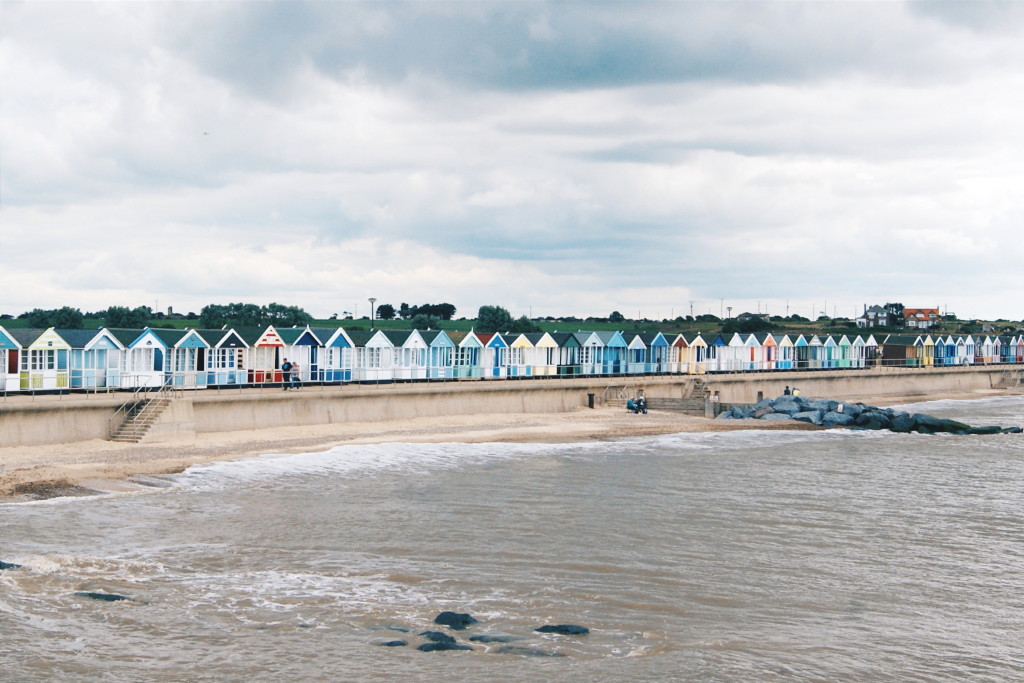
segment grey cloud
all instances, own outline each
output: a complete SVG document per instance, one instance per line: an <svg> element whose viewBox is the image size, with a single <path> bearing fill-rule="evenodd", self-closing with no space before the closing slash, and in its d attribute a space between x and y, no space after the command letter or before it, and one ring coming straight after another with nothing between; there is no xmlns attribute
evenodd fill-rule
<svg viewBox="0 0 1024 683"><path fill-rule="evenodd" d="M783 153L794 153L794 149L763 138L756 140L746 141L721 139L673 140L648 140L628 143L608 148L575 155L581 160L602 162L658 164L674 165L688 162L692 157L694 152L705 151L713 151L733 153L745 156L767 156Z"/></svg>
<svg viewBox="0 0 1024 683"><path fill-rule="evenodd" d="M948 2L931 0L926 2L907 2L908 10L917 15L934 19L952 27L969 29L981 33L1017 33L1024 27L1024 3L1005 0L972 0L968 2Z"/></svg>
<svg viewBox="0 0 1024 683"><path fill-rule="evenodd" d="M885 77L927 77L955 58L947 55L926 35L900 29L907 20L902 5L819 5L800 3L474 3L344 3L243 3L216 14L199 7L210 21L195 22L178 38L207 71L259 97L274 99L291 95L291 75L307 62L331 77L347 79L357 68L393 84L417 75L470 87L511 91L606 88L679 82L799 82L870 69ZM541 36L533 29L540 22L546 27Z"/></svg>

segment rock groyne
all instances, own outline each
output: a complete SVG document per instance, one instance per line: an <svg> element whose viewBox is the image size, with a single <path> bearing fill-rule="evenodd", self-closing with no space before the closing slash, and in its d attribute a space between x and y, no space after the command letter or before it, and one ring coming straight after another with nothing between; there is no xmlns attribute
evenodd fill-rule
<svg viewBox="0 0 1024 683"><path fill-rule="evenodd" d="M856 403L844 402L834 400L787 395L772 399L765 399L748 408L735 407L720 414L717 419L797 420L827 428L846 428L872 430L887 430L900 433L982 435L1020 433L1024 431L1021 427L973 426L954 420Z"/></svg>

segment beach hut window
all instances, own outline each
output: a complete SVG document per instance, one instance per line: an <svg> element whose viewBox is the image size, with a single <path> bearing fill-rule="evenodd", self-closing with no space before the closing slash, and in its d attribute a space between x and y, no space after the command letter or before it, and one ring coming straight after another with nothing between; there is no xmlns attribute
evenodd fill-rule
<svg viewBox="0 0 1024 683"><path fill-rule="evenodd" d="M28 356L23 356L23 370L51 370L55 369L56 361L56 353L52 350L30 350Z"/></svg>

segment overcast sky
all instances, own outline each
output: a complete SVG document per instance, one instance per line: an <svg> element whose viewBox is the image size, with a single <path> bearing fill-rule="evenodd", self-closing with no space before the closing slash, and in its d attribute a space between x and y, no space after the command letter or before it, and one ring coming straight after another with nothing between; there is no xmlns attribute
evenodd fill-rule
<svg viewBox="0 0 1024 683"><path fill-rule="evenodd" d="M503 305L515 315L606 315L616 309L628 317L754 311L852 316L871 304L899 301L910 307L939 307L964 317L1024 319L1024 3L570 2L220 2L22 3L1 1L0 18L0 314L68 305L86 310L143 304L182 312L234 301L299 305L317 317L368 313L368 296L392 305L449 302L470 318L481 305Z"/></svg>

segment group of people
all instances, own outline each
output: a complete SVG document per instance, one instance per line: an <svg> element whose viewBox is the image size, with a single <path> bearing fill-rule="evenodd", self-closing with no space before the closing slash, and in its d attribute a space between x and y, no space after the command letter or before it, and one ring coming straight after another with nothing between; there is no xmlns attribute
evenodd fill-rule
<svg viewBox="0 0 1024 683"><path fill-rule="evenodd" d="M800 391L795 386L791 389L788 385L786 385L783 394L786 396L800 396Z"/></svg>
<svg viewBox="0 0 1024 683"><path fill-rule="evenodd" d="M647 415L647 404L644 396L640 396L637 398L631 398L627 400L626 405L627 410L636 414L642 413Z"/></svg>
<svg viewBox="0 0 1024 683"><path fill-rule="evenodd" d="M286 357L281 367L282 373L282 380L285 385L282 390L287 391L289 388L297 390L300 388L299 383L299 371L300 367L298 363L292 363Z"/></svg>

